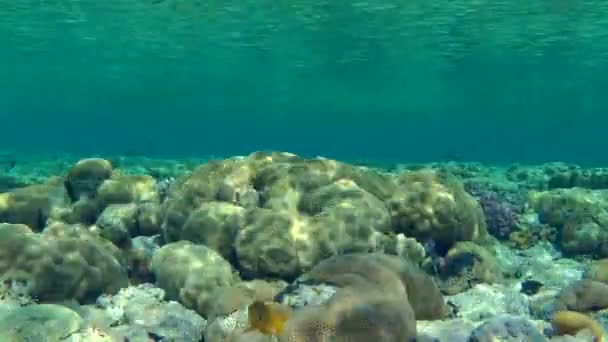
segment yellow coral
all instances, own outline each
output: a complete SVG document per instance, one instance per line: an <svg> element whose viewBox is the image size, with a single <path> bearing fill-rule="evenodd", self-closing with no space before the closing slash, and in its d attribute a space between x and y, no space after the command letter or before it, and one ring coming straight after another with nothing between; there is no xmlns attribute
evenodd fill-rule
<svg viewBox="0 0 608 342"><path fill-rule="evenodd" d="M555 334L560 335L574 335L584 329L589 329L594 337L594 342L603 342L603 330L601 326L589 316L575 311L564 310L562 311L558 311L553 317L552 324Z"/></svg>

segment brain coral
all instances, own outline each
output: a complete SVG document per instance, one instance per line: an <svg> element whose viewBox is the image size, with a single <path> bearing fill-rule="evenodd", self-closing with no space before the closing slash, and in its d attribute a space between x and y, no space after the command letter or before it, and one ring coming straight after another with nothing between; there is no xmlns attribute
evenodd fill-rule
<svg viewBox="0 0 608 342"><path fill-rule="evenodd" d="M74 299L85 302L93 300L102 293L116 293L121 287L126 287L128 282L125 262L119 250L109 242L79 226L56 225L48 226L42 234L35 234L26 225L0 224L0 279L8 279L25 284L28 294L43 300L55 300Z"/></svg>
<svg viewBox="0 0 608 342"><path fill-rule="evenodd" d="M208 162L191 173L176 180L171 187L162 206L162 234L167 242L186 240L207 245L217 251L248 277L270 276L290 280L311 269L316 263L330 256L348 253L373 252L396 253L399 234L418 239L435 239L439 247L448 248L457 241L479 241L487 235L482 211L476 200L465 192L462 185L450 178L424 171L411 172L399 179L376 171L322 158L308 159L287 153L268 153L258 152L248 156Z"/></svg>
<svg viewBox="0 0 608 342"><path fill-rule="evenodd" d="M582 279L561 290L556 299L555 308L559 310L587 311L592 310L599 310L608 308L608 285L603 283L587 279Z"/></svg>
<svg viewBox="0 0 608 342"><path fill-rule="evenodd" d="M385 342L409 341L416 336L416 323L413 311L406 298L373 290L363 291L346 288L336 293L328 302L320 306L305 307L297 312L288 320L284 331L278 339L282 342L314 342L318 341Z"/></svg>
<svg viewBox="0 0 608 342"><path fill-rule="evenodd" d="M207 317L213 304L213 291L222 287L234 285L239 279L231 265L218 253L212 249L202 245L197 245L187 241L180 241L167 244L159 249L152 258L150 268L156 277L157 285L166 291L167 297L173 300L178 300L187 307L192 309Z"/></svg>
<svg viewBox="0 0 608 342"><path fill-rule="evenodd" d="M167 242L186 240L204 244L216 250L248 276L269 276L291 279L308 270L321 260L329 256L342 253L394 250L397 240L392 230L391 219L385 201L396 188L394 181L383 174L322 158L306 159L287 153L254 153L246 157L214 161L202 165L193 172L175 181L168 193L162 209L162 234Z"/></svg>
<svg viewBox="0 0 608 342"><path fill-rule="evenodd" d="M603 257L608 256L608 213L606 209L608 205L608 193L604 190L591 190L575 188L571 189L558 189L530 194L530 204L538 213L540 222L545 223L558 229L559 247L566 255L588 254Z"/></svg>
<svg viewBox="0 0 608 342"><path fill-rule="evenodd" d="M96 195L98 187L107 179L111 178L112 172L112 166L110 162L106 160L97 158L92 158L88 159L83 159L79 161L69 170L65 180L65 187L70 197L74 202L82 198L92 198Z"/></svg>
<svg viewBox="0 0 608 342"><path fill-rule="evenodd" d="M363 292L369 289L397 297L406 297L408 302L413 308L417 319L431 320L444 318L447 312L443 297L433 279L413 264L399 257L380 253L352 253L354 254L339 255L324 260L318 264L309 272L303 275L298 281L306 283L324 283L336 285L342 288L355 288Z"/></svg>
<svg viewBox="0 0 608 342"><path fill-rule="evenodd" d="M400 179L401 189L388 203L394 226L397 231L421 240L433 239L436 245L445 250L458 241L480 241L487 236L486 225L482 210L478 202L466 192L461 184L448 177L440 177L435 171L421 170L404 174Z"/></svg>
<svg viewBox="0 0 608 342"><path fill-rule="evenodd" d="M51 213L53 206L62 204L65 200L65 191L60 184L56 184L56 180L52 179L51 181L45 184L38 184L16 189L10 192L0 193L0 222L19 224L25 224L32 229L36 231L40 231L44 228Z"/></svg>

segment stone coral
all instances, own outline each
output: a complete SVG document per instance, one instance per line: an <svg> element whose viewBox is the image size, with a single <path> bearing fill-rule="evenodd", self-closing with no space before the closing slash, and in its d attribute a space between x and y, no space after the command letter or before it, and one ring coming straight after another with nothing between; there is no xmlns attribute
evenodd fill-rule
<svg viewBox="0 0 608 342"><path fill-rule="evenodd" d="M556 228L558 232L558 243L562 251L567 255L575 255L584 254L602 257L608 256L608 213L605 209L608 205L605 191L593 191L584 189L575 188L571 189L559 189L542 192L535 192L530 195L530 203L537 212L541 223L545 223Z"/></svg>
<svg viewBox="0 0 608 342"><path fill-rule="evenodd" d="M583 279L578 281L563 289L558 295L556 299L555 308L558 310L566 310L580 311L599 310L608 308L608 285L603 283L587 279Z"/></svg>
<svg viewBox="0 0 608 342"><path fill-rule="evenodd" d="M36 231L41 231L46 225L54 205L63 205L65 197L65 191L61 185L52 180L48 182L49 183L33 185L13 190L13 191L0 194L0 222L19 224L25 224L32 229Z"/></svg>
<svg viewBox="0 0 608 342"><path fill-rule="evenodd" d="M474 198L465 191L463 186L450 177L440 177L437 173L427 170L421 170L404 174L400 179L401 191L389 200L388 204L392 218L393 225L396 230L421 241L432 239L440 249L446 250L455 243L459 241L481 241L487 237L486 225L482 209Z"/></svg>
<svg viewBox="0 0 608 342"><path fill-rule="evenodd" d="M176 180L167 194L167 199L163 204L162 232L165 240L170 242L184 239L204 244L218 251L247 277L268 276L290 280L308 270L323 258L342 253L396 250L397 240L392 228L391 219L384 200L397 189L393 180L384 175L323 158L307 159L286 153L260 153L244 157L209 162L188 175Z"/></svg>
<svg viewBox="0 0 608 342"><path fill-rule="evenodd" d="M279 342L296 342L323 341L327 340L361 342L370 341L384 342L395 341L407 341L417 336L416 325L413 311L406 299L403 297L391 295L372 290L363 292L345 288L336 293L325 305L302 308L288 320L284 332L280 335Z"/></svg>
<svg viewBox="0 0 608 342"><path fill-rule="evenodd" d="M608 259L602 259L594 262L589 266L583 275L583 278L601 282L608 285Z"/></svg>
<svg viewBox="0 0 608 342"><path fill-rule="evenodd" d="M127 284L126 264L119 250L109 242L79 227L54 225L49 227L40 235L33 233L26 225L0 224L0 277L4 280L8 279L26 284L28 294L43 300L58 300L73 299L84 302L94 300L100 293L114 293Z"/></svg>
<svg viewBox="0 0 608 342"><path fill-rule="evenodd" d="M340 287L357 288L363 291L370 289L397 296L406 296L416 314L417 319L439 319L445 317L447 310L443 297L433 279L413 264L399 257L380 253L356 253L334 256L319 263L309 272L300 277L297 281L302 283L331 284Z"/></svg>
<svg viewBox="0 0 608 342"><path fill-rule="evenodd" d="M194 244L188 241L181 241L168 244L159 249L152 258L150 268L156 277L157 285L166 291L167 297L173 300L177 300L185 306L196 311L205 317L210 313L213 291L223 286L231 286L240 280L232 266L218 253L209 247Z"/></svg>

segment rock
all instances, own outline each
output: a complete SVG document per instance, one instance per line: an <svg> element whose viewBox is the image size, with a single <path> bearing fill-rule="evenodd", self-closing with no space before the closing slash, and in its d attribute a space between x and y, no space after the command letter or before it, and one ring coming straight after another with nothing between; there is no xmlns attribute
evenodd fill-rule
<svg viewBox="0 0 608 342"><path fill-rule="evenodd" d="M499 341L510 342L544 342L548 340L536 327L536 326L524 318L510 315L498 315L488 320L473 330L468 341L469 342L495 342Z"/></svg>
<svg viewBox="0 0 608 342"><path fill-rule="evenodd" d="M296 282L287 288L286 291L280 293L276 299L280 302L294 308L301 308L310 305L319 305L328 301L336 292L338 288L327 284L308 284Z"/></svg>
<svg viewBox="0 0 608 342"><path fill-rule="evenodd" d="M210 323L205 332L205 342L222 342L227 341L229 337L233 337L238 331L246 329L248 326L248 316L247 309L243 308L234 312L227 316L223 317L217 317Z"/></svg>
<svg viewBox="0 0 608 342"><path fill-rule="evenodd" d="M80 316L75 312L63 306L50 304L43 304L37 305L36 304L16 308L12 310L4 311L0 311L0 341L59 341L68 337L76 332L81 328L82 320Z"/></svg>
<svg viewBox="0 0 608 342"><path fill-rule="evenodd" d="M544 284L541 292L547 290L559 290L575 281L580 279L583 273L584 267L582 263L568 258L563 258L562 254L558 251L549 242L544 242L526 250L518 251L509 248L503 245L499 245L495 246L496 258L499 262L500 266L504 273L510 276L515 282L519 283L523 280L530 279L534 279Z"/></svg>
<svg viewBox="0 0 608 342"><path fill-rule="evenodd" d="M499 314L529 315L528 299L516 289L497 284L492 285L484 284L479 284L468 290L456 295L447 297L447 301L458 307L458 316L468 320L476 322L484 320Z"/></svg>
<svg viewBox="0 0 608 342"><path fill-rule="evenodd" d="M481 323L462 319L451 319L449 320L423 321L417 321L418 338L415 342L426 342L424 341L433 342L469 342L470 333Z"/></svg>
<svg viewBox="0 0 608 342"><path fill-rule="evenodd" d="M116 321L115 326L111 330L114 336L123 336L134 340L148 338L153 335L162 340L181 342L200 341L207 324L206 320L194 312L175 302L163 302L164 291L149 284L144 284L136 287L130 287L123 289L113 296L102 296L97 300L97 305L113 316Z"/></svg>

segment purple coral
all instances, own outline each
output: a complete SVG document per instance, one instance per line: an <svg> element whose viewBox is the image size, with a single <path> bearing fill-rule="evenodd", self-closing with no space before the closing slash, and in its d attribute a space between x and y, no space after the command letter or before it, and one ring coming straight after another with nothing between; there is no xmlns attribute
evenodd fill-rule
<svg viewBox="0 0 608 342"><path fill-rule="evenodd" d="M488 230L490 233L498 238L503 239L508 238L512 230L516 227L517 219L513 210L509 204L500 200L496 193L491 192L487 192L478 197L478 200L484 213Z"/></svg>
<svg viewBox="0 0 608 342"><path fill-rule="evenodd" d="M517 224L517 216L515 211L519 209L517 205L510 203L509 198L505 198L495 191L483 188L483 187L473 183L474 184L467 184L467 191L477 198L484 213L485 218L488 230L491 234L500 239L506 239L516 226Z"/></svg>

